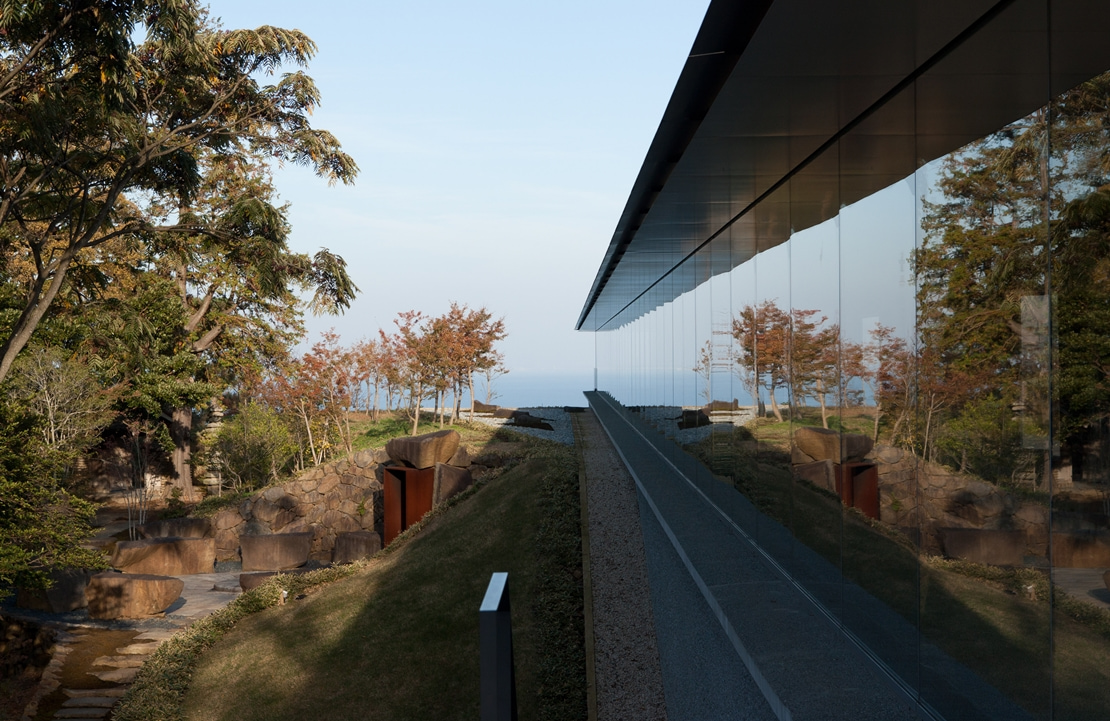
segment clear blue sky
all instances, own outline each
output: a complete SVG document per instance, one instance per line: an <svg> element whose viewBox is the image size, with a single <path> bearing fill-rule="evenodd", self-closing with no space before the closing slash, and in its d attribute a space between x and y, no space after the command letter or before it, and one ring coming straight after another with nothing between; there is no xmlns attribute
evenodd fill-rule
<svg viewBox="0 0 1110 721"><path fill-rule="evenodd" d="M708 0L563 2L337 2L269 2L214 0L210 11L228 27L279 26L304 30L320 47L309 69L324 97L313 124L334 132L362 169L354 187L331 187L305 170L284 168L276 178L281 197L292 204L293 248L308 253L324 246L344 256L362 294L344 317L309 319L313 333L334 326L347 343L389 328L397 312L413 308L439 315L454 300L504 316L510 334L503 347L508 367L517 374L593 373L593 338L572 329L708 4Z"/></svg>

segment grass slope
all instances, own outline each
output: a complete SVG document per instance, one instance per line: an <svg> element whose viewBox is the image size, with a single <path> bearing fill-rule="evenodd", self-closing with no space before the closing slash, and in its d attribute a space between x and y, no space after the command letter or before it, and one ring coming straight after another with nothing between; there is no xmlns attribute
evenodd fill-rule
<svg viewBox="0 0 1110 721"><path fill-rule="evenodd" d="M184 717L191 719L421 719L477 718L479 681L478 608L492 571L509 571L512 600L519 703L522 718L579 719L586 715L576 466L572 450L537 441L530 446L529 459L486 484L466 500L430 521L422 530L357 573L285 604L246 617L201 656L184 696Z"/></svg>

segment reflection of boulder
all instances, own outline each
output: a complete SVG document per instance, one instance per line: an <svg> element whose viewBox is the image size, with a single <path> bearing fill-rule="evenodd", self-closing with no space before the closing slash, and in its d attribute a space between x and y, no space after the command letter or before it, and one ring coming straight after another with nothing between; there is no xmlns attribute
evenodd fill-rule
<svg viewBox="0 0 1110 721"><path fill-rule="evenodd" d="M116 544L111 563L113 567L126 573L174 576L212 572L216 559L215 538L152 538L133 541L122 541Z"/></svg>
<svg viewBox="0 0 1110 721"><path fill-rule="evenodd" d="M818 487L836 494L836 486L835 465L830 459L822 461L813 461L806 463L796 464L792 466L795 477L809 482Z"/></svg>
<svg viewBox="0 0 1110 721"><path fill-rule="evenodd" d="M1019 566L1024 564L1025 536L1021 531L957 528L939 528L946 556L984 564L1007 566Z"/></svg>
<svg viewBox="0 0 1110 721"><path fill-rule="evenodd" d="M514 410L505 408L497 408L492 412L493 418L499 418L508 419L512 418L515 412Z"/></svg>
<svg viewBox="0 0 1110 721"><path fill-rule="evenodd" d="M158 575L105 572L92 576L86 591L90 618L106 620L121 618L144 618L161 614L179 597L185 585L181 579Z"/></svg>
<svg viewBox="0 0 1110 721"><path fill-rule="evenodd" d="M21 588L17 590L16 603L17 607L53 613L65 613L87 606L86 589L91 573L85 569L61 568L48 571L52 586L47 589L27 589Z"/></svg>
<svg viewBox="0 0 1110 721"><path fill-rule="evenodd" d="M794 437L795 444L805 454L815 460L831 460L837 463L857 462L861 460L872 450L873 444L871 438L863 434L843 433L828 429L812 427L802 427L795 430Z"/></svg>
<svg viewBox="0 0 1110 721"><path fill-rule="evenodd" d="M185 517L147 522L137 527L138 534L144 539L173 537L180 538L203 538L211 535L211 524L208 518L189 518Z"/></svg>
<svg viewBox="0 0 1110 721"><path fill-rule="evenodd" d="M523 411L514 411L511 416L512 422L510 425L542 430L553 431L553 427L542 418L534 416L527 412Z"/></svg>
<svg viewBox="0 0 1110 721"><path fill-rule="evenodd" d="M1052 564L1057 567L1076 568L1103 568L1110 567L1110 533L1103 531L1086 531L1088 532L1052 533Z"/></svg>
<svg viewBox="0 0 1110 721"><path fill-rule="evenodd" d="M739 404L737 399L734 399L730 402L726 401L714 400L702 408L708 412L734 412L739 410Z"/></svg>
<svg viewBox="0 0 1110 721"><path fill-rule="evenodd" d="M696 409L692 410L684 409L681 416L678 419L678 428L683 430L701 427L711 425L712 422L707 413L701 409Z"/></svg>
<svg viewBox="0 0 1110 721"><path fill-rule="evenodd" d="M386 450L392 460L414 468L420 469L433 467L436 463L445 463L454 455L459 446L461 438L457 431L451 430L444 430L419 436L395 438L387 441Z"/></svg>
<svg viewBox="0 0 1110 721"><path fill-rule="evenodd" d="M305 565L308 561L314 534L310 532L300 532L240 537L243 571L280 571L293 569Z"/></svg>
<svg viewBox="0 0 1110 721"><path fill-rule="evenodd" d="M455 495L469 488L473 481L470 471L464 468L459 468L440 463L435 468L432 503L433 507L445 501Z"/></svg>

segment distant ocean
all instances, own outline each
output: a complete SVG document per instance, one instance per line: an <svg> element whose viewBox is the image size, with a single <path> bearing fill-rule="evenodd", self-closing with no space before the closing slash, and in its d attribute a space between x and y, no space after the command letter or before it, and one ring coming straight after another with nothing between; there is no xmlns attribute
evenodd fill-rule
<svg viewBox="0 0 1110 721"><path fill-rule="evenodd" d="M551 406L586 406L586 401L583 392L594 388L593 369L576 373L556 374L546 373L532 373L513 371L494 380L493 385L494 396L491 402L502 407L519 408ZM475 393L479 401L486 402L484 379L475 378Z"/></svg>

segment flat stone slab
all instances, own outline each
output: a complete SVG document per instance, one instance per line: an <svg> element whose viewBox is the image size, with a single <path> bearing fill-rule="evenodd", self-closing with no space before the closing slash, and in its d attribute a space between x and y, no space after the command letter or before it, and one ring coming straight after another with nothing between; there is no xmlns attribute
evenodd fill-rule
<svg viewBox="0 0 1110 721"><path fill-rule="evenodd" d="M216 557L215 538L150 538L136 541L123 541L118 543L111 562L112 566L126 573L153 574L170 576L211 573L214 568Z"/></svg>
<svg viewBox="0 0 1110 721"><path fill-rule="evenodd" d="M158 615L171 605L180 595L185 583L179 579L165 576L138 574L126 574L108 572L95 575L90 581L87 590L90 618L106 620L122 618L144 618Z"/></svg>
<svg viewBox="0 0 1110 721"><path fill-rule="evenodd" d="M128 689L121 687L115 688L93 689L63 689L63 693L68 697L72 699L83 698L100 698L105 697L117 700L125 694Z"/></svg>
<svg viewBox="0 0 1110 721"><path fill-rule="evenodd" d="M96 719L105 718L111 711L111 707L83 707L81 708L63 708L54 713L53 719Z"/></svg>
<svg viewBox="0 0 1110 721"><path fill-rule="evenodd" d="M445 463L451 459L460 445L461 437L458 432L451 430L445 430L418 436L395 438L388 441L385 448L391 460L419 469L431 468L437 463Z"/></svg>
<svg viewBox="0 0 1110 721"><path fill-rule="evenodd" d="M147 640L164 641L172 637L176 633L177 629L152 629L142 633L135 637L135 640L142 641Z"/></svg>
<svg viewBox="0 0 1110 721"><path fill-rule="evenodd" d="M303 566L308 562L313 536L311 532L278 534L239 537L243 564L241 569L245 572L258 571L278 571L289 570Z"/></svg>
<svg viewBox="0 0 1110 721"><path fill-rule="evenodd" d="M74 707L85 708L111 708L120 700L119 696L110 697L108 696L87 696L85 697L72 697L67 699L63 704L63 708L70 708Z"/></svg>
<svg viewBox="0 0 1110 721"><path fill-rule="evenodd" d="M137 668L129 668L113 669L101 671L89 671L88 674L93 676L104 682L117 683L131 683L137 674L139 669Z"/></svg>
<svg viewBox="0 0 1110 721"><path fill-rule="evenodd" d="M135 655L117 655L113 656L103 656L96 659L91 666L103 666L115 668L135 668L140 666L144 663L145 658Z"/></svg>
<svg viewBox="0 0 1110 721"><path fill-rule="evenodd" d="M154 652L162 643L158 641L144 643L134 643L116 650L119 654L130 655L148 655Z"/></svg>

